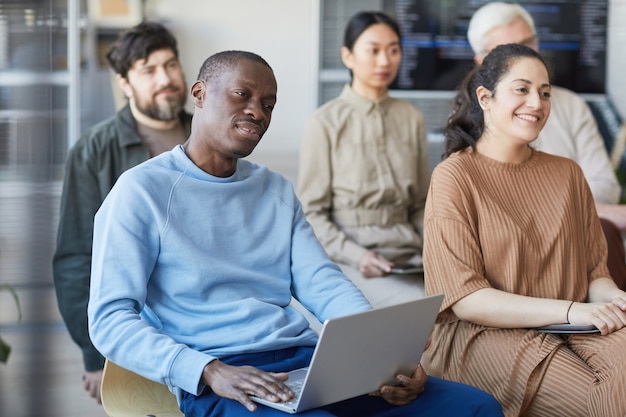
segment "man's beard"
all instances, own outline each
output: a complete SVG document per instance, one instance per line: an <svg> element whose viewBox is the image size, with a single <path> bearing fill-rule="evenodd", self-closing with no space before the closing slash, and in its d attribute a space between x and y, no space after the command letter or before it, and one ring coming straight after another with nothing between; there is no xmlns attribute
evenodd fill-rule
<svg viewBox="0 0 626 417"><path fill-rule="evenodd" d="M151 119L162 121L171 121L177 119L184 108L185 102L185 95L181 94L169 99L164 103L160 104L154 99L147 103L143 101L135 101L136 109Z"/></svg>

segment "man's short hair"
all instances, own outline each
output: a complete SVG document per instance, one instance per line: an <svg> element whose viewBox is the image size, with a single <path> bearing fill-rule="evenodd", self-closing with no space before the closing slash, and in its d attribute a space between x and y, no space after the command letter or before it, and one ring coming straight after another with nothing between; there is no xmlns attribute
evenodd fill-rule
<svg viewBox="0 0 626 417"><path fill-rule="evenodd" d="M206 82L210 82L225 72L230 70L243 59L254 61L262 64L273 71L269 64L260 56L252 52L233 50L219 52L207 58L202 65L197 76L197 80L201 80Z"/></svg>
<svg viewBox="0 0 626 417"><path fill-rule="evenodd" d="M536 33L533 18L522 6L516 3L495 2L491 2L478 9L473 15L469 23L467 35L470 44L475 55L477 55L485 53L486 43L486 35L493 29L500 26L506 25L518 18L522 18L529 26L533 34Z"/></svg>
<svg viewBox="0 0 626 417"><path fill-rule="evenodd" d="M137 60L145 60L153 51L164 49L170 49L178 59L177 41L174 37L161 23L145 21L137 25L120 33L117 39L111 47L106 56L111 68L118 74L127 79L128 71Z"/></svg>

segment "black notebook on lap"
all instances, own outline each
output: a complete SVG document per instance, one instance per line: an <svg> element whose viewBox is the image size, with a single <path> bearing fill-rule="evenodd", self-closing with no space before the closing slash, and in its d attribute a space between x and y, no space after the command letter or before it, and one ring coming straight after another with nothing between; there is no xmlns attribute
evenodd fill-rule
<svg viewBox="0 0 626 417"><path fill-rule="evenodd" d="M566 334L581 334L600 333L599 329L592 325L578 325L567 323L558 324L550 325L534 328L536 330L547 333Z"/></svg>

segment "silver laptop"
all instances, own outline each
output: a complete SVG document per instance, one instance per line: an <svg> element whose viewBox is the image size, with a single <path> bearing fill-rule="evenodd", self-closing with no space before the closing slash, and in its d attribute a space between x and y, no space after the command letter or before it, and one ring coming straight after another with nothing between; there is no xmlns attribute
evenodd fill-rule
<svg viewBox="0 0 626 417"><path fill-rule="evenodd" d="M419 363L425 346L444 297L440 294L404 303L328 320L324 324L310 364L307 368L291 371L287 383L298 395L288 402L274 403L251 395L251 399L259 403L293 414L376 391L384 384L396 385L395 376L400 373L411 376Z"/></svg>

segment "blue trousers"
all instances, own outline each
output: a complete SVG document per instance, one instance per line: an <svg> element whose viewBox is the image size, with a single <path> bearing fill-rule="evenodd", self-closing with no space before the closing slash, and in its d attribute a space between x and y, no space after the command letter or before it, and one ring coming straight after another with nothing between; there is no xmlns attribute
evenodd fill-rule
<svg viewBox="0 0 626 417"><path fill-rule="evenodd" d="M408 405L394 406L379 397L364 395L298 414L304 417L397 417L408 416L431 417L503 417L501 406L491 395L474 387L429 376L424 392L415 400ZM236 401L220 397L207 388L201 395L197 396L184 392L180 407L186 417L285 417L289 414L259 404L254 414L250 412L242 405ZM268 352L230 356L220 359L225 363L236 366L249 365L271 372L284 372L308 366L313 352L313 347L300 347Z"/></svg>

